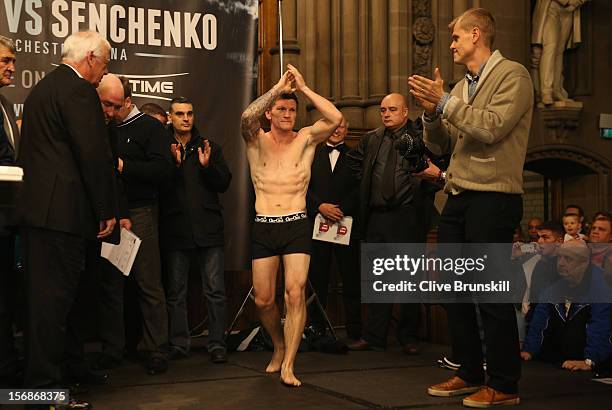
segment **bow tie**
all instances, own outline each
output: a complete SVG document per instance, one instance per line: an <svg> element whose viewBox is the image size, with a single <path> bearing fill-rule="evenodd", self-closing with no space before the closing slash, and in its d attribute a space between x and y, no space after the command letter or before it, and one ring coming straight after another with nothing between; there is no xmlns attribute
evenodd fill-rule
<svg viewBox="0 0 612 410"><path fill-rule="evenodd" d="M345 149L345 145L346 144L342 143L341 144L334 146L325 145L326 152L329 153L335 150L339 151L341 154Z"/></svg>

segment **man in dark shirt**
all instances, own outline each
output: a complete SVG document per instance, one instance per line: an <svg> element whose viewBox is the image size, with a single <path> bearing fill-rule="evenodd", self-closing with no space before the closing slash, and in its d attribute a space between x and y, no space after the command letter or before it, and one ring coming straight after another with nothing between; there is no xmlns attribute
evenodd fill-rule
<svg viewBox="0 0 612 410"><path fill-rule="evenodd" d="M143 337L138 348L148 355L147 367L149 375L165 372L167 368L167 354L165 350L168 340L166 303L161 278L161 268L158 233L158 213L159 185L168 179L172 171L170 152L166 143L165 131L159 121L140 112L131 99L131 88L128 79L120 77L124 88L124 105L116 115L118 136L118 169L125 189L133 231L142 241L130 275L136 282L138 299L143 319Z"/></svg>
<svg viewBox="0 0 612 410"><path fill-rule="evenodd" d="M381 102L381 119L384 126L366 134L355 149L349 153L353 169L361 180L360 195L360 214L366 242L381 243L424 243L436 210L433 205L433 191L429 193L427 184L420 179L414 177L409 163L402 158L394 146L394 141L406 133L417 136L420 132L408 118L408 108L404 95L394 93L386 96ZM362 339L348 347L354 350L385 349L388 327L392 314L392 304L369 304L368 309L368 317ZM402 304L397 338L406 354L419 354L417 332L421 313L419 304Z"/></svg>
<svg viewBox="0 0 612 410"><path fill-rule="evenodd" d="M226 322L226 306L224 272L224 224L218 195L228 189L232 176L224 159L221 147L211 140L202 136L194 125L194 105L185 97L177 97L170 103L169 116L171 126L166 140L168 149L172 151L175 166L172 178L162 191L160 210L160 233L167 284L167 296L170 351L172 356L180 357L189 354L190 344L186 300L188 278L192 256L197 256L209 321L209 337L207 347L212 363L222 363L227 361L224 334Z"/></svg>

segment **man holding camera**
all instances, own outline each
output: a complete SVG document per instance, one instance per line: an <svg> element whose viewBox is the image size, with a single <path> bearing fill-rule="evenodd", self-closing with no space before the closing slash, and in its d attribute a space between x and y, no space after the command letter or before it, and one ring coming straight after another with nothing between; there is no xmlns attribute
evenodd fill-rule
<svg viewBox="0 0 612 410"><path fill-rule="evenodd" d="M365 242L382 243L424 243L436 211L433 205L433 191L428 183L413 176L415 162L407 160L398 151L398 141L404 140L410 135L414 141L421 139L421 132L408 117L408 106L404 95L393 93L384 97L380 106L381 119L383 126L364 135L355 149L348 154L351 161L351 167L361 181L360 192L360 216ZM352 350L385 350L387 342L386 337L392 313L392 304L370 304L368 308L368 317L363 334L363 338L348 346ZM406 354L419 354L417 331L421 313L419 304L402 304L400 321L397 327L397 338Z"/></svg>

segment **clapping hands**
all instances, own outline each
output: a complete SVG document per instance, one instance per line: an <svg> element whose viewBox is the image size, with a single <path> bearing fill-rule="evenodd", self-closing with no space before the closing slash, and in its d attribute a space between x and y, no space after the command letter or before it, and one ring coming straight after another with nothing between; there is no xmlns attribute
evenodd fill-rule
<svg viewBox="0 0 612 410"><path fill-rule="evenodd" d="M302 91L306 86L305 81L302 75L294 65L288 64L288 69L283 75L275 87L280 87L283 93L289 94L298 91Z"/></svg>

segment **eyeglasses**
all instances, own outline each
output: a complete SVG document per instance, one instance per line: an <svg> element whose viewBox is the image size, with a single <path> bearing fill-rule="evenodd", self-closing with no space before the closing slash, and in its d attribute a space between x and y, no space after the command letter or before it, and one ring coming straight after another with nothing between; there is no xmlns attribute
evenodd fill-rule
<svg viewBox="0 0 612 410"><path fill-rule="evenodd" d="M90 54L92 58L100 61L101 62L102 62L105 67L108 66L109 62L110 62L110 58L108 59L103 56L96 55L95 52L96 51L90 51L91 54Z"/></svg>
<svg viewBox="0 0 612 410"><path fill-rule="evenodd" d="M94 55L95 58L99 60L103 63L104 67L107 67L109 65L110 61L110 59L107 59L101 56L96 56Z"/></svg>

